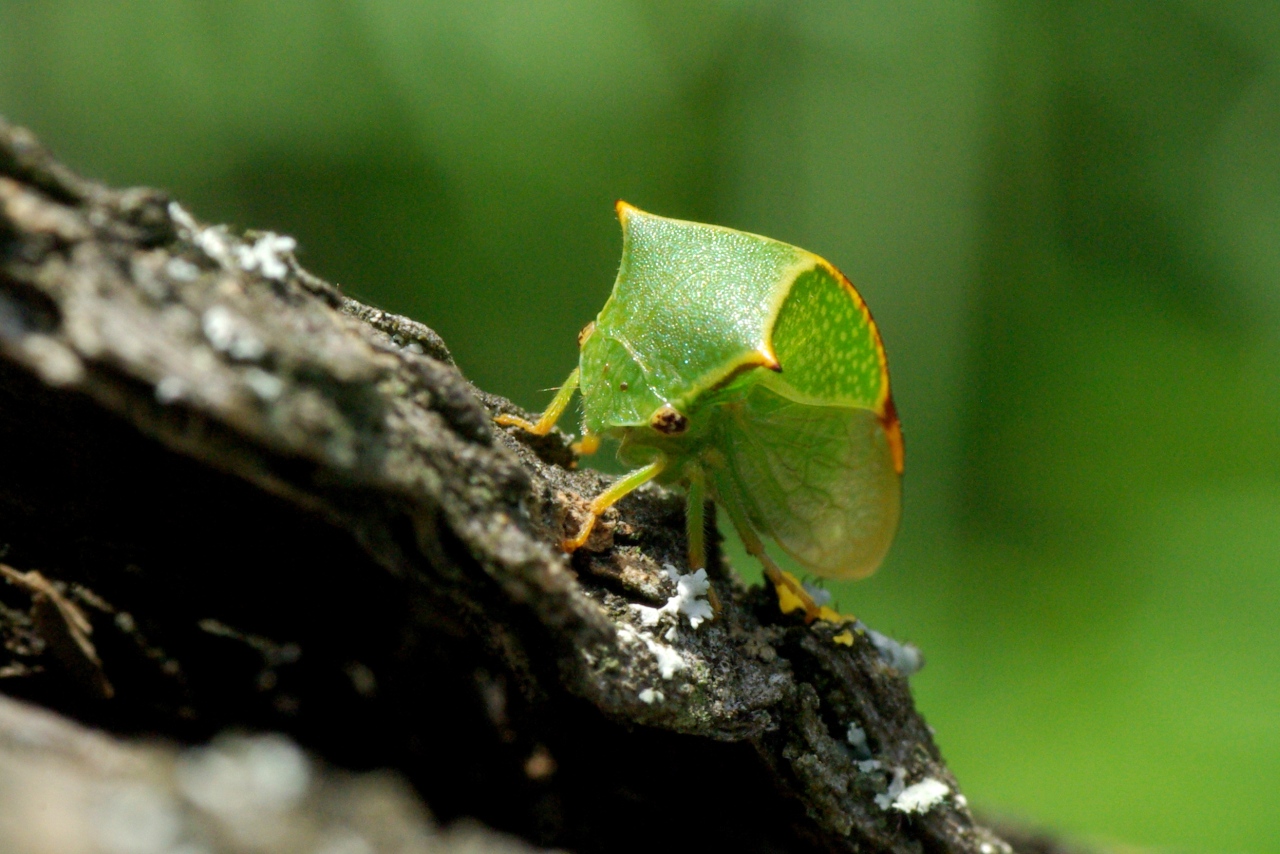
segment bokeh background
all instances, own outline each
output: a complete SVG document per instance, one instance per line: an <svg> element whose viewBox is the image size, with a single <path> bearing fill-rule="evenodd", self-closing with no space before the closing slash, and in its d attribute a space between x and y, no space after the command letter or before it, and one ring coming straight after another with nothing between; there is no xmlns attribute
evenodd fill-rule
<svg viewBox="0 0 1280 854"><path fill-rule="evenodd" d="M841 607L924 649L929 666L913 680L919 702L973 804L1090 839L1193 851L1280 852L1280 196L1280 8L1263 0L1066 0L1056 3L944 0L909 2L396 2L27 2L0 0L0 113L35 130L65 159L95 178L168 187L202 218L296 235L306 265L360 298L425 321L444 335L465 372L481 386L539 409L575 362L575 333L600 308L613 282L620 242L611 204L620 197L650 211L765 233L823 254L858 283L886 338L909 449L905 520L895 552L875 579L834 589Z"/></svg>

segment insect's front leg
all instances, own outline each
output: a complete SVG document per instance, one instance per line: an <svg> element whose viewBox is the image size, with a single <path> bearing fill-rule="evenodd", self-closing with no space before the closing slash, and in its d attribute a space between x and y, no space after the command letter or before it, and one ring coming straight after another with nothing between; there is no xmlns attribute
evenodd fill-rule
<svg viewBox="0 0 1280 854"><path fill-rule="evenodd" d="M500 425L517 426L535 435L543 436L549 433L566 409L579 385L580 369L575 367L537 422L531 422L513 415L501 414L494 418L494 422Z"/></svg>
<svg viewBox="0 0 1280 854"><path fill-rule="evenodd" d="M668 462L666 457L660 456L653 463L631 472L617 481L608 489L596 497L589 506L590 515L577 534L572 538L562 541L561 549L571 553L585 544L599 516L612 505L643 484L656 477L666 468Z"/></svg>

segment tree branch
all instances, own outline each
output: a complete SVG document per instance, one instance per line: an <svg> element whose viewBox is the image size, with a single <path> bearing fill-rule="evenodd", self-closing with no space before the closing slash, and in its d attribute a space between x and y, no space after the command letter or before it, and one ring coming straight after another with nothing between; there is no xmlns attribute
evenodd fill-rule
<svg viewBox="0 0 1280 854"><path fill-rule="evenodd" d="M605 852L650 847L678 832L683 843L751 851L981 852L1008 850L1004 842L974 822L894 664L861 629L847 646L832 640L842 628L782 617L772 596L737 582L714 553L711 575L722 610L696 631L676 613L649 627L637 605L659 607L677 592L663 565L683 566L683 504L660 488L643 488L609 511L589 545L568 560L553 548L608 478L576 469L563 435L537 440L491 426L492 415L519 409L468 384L434 331L358 303L301 269L278 238L205 227L156 190L110 190L70 173L21 129L0 123L0 440L8 452L0 477L0 535L17 570L36 570L89 619L100 667L68 667L32 618L34 593L22 584L0 589L6 691L118 733L151 733L196 743L228 727L278 730L340 766L399 769L443 820L468 815L539 844ZM927 779L948 791L921 813L903 812L892 796Z"/></svg>

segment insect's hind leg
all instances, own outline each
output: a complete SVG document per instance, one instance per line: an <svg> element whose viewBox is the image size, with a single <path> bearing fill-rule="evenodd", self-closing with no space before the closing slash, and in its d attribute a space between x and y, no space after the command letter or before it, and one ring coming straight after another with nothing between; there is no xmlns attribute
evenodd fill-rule
<svg viewBox="0 0 1280 854"><path fill-rule="evenodd" d="M666 457L659 457L655 462L634 471L621 478L605 491L592 500L589 506L589 516L575 537L562 541L561 549L571 553L585 544L599 516L612 505L643 484L656 477L667 467Z"/></svg>
<svg viewBox="0 0 1280 854"><path fill-rule="evenodd" d="M749 523L741 509L731 500L726 499L723 503L748 553L761 562L766 579L773 585L778 596L780 610L784 613L803 608L807 624L824 617L823 609L803 587L794 576L780 568L766 552L763 543Z"/></svg>

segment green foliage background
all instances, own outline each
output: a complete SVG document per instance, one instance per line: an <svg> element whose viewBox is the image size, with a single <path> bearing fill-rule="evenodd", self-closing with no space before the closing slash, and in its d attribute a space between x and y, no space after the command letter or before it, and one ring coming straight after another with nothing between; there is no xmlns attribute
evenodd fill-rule
<svg viewBox="0 0 1280 854"><path fill-rule="evenodd" d="M0 1L0 112L32 128L80 170L112 182L167 186L203 218L295 234L307 265L361 298L423 320L444 334L465 371L480 385L538 409L575 361L575 334L609 294L620 245L610 203L620 197L650 211L761 232L824 254L856 281L882 324L908 441L907 510L899 544L878 577L836 590L841 606L924 649L930 664L914 681L920 703L973 803L1087 837L1192 851L1280 851L1280 387L1280 11L1270 2L921 0L912 3L652 2L38 2Z"/></svg>

